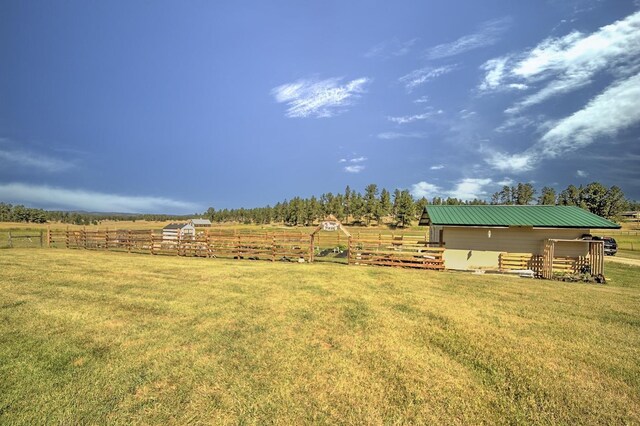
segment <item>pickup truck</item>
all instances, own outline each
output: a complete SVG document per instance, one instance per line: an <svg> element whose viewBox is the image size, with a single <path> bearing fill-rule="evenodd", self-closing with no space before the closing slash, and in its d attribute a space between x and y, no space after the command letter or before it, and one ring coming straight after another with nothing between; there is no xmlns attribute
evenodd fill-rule
<svg viewBox="0 0 640 426"><path fill-rule="evenodd" d="M607 255L614 256L617 252L618 247L615 239L611 237L605 236L599 237L601 236L593 236L589 234L582 235L582 240L600 240L604 242L604 254Z"/></svg>

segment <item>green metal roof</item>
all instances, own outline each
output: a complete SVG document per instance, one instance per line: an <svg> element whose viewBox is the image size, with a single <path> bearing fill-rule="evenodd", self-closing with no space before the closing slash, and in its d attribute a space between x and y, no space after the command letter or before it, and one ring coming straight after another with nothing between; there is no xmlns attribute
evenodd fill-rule
<svg viewBox="0 0 640 426"><path fill-rule="evenodd" d="M420 225L432 224L437 225L462 226L525 226L555 228L617 229L621 226L576 206L550 206L490 205L427 205L420 221Z"/></svg>

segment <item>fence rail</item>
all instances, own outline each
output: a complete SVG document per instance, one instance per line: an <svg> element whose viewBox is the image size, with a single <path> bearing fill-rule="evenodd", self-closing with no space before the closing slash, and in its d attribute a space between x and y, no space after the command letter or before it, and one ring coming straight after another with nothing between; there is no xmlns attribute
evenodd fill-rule
<svg viewBox="0 0 640 426"><path fill-rule="evenodd" d="M124 252L199 257L283 261L314 261L313 249L317 250L321 247L344 247L347 263L354 265L390 266L439 270L444 269L443 247L427 241L426 235L370 234L357 235L350 238L334 235L316 235L316 246L311 245L311 235L301 232L238 232L234 230L207 230L192 236L163 235L160 230L48 230L43 238L43 246L58 248L119 251Z"/></svg>
<svg viewBox="0 0 640 426"><path fill-rule="evenodd" d="M499 256L499 269L503 271L529 269L540 275L543 267L543 255L535 255L528 253L501 253ZM553 257L553 273L580 273L582 269L590 265L590 260L588 256L581 256L577 257Z"/></svg>
<svg viewBox="0 0 640 426"><path fill-rule="evenodd" d="M424 236L395 236L379 235L379 238L367 237L358 239L351 238L349 248L349 262L358 265L369 265L403 267L439 270L444 270L444 259L443 254L445 249L438 244L428 242Z"/></svg>
<svg viewBox="0 0 640 426"><path fill-rule="evenodd" d="M204 232L197 235L172 236L164 235L160 232L151 230L71 230L55 231L47 231L46 246L55 248L122 251L158 255L173 255L199 257L268 260L272 261L281 260L296 261L300 259L309 260L310 236L302 233L256 233Z"/></svg>

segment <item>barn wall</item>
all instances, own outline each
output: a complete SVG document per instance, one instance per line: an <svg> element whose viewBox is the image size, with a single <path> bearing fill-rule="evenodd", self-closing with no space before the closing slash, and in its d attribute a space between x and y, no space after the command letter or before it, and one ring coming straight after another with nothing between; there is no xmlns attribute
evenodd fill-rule
<svg viewBox="0 0 640 426"><path fill-rule="evenodd" d="M443 235L446 250L444 256L446 269L468 269L497 268L499 264L499 256L500 252L542 254L544 247L544 239L579 239L584 233L589 233L589 229L537 229L520 227L502 228L445 227ZM555 256L564 256L571 257L586 256L588 252L588 244L579 242L573 243L563 243L556 244ZM491 230L491 237L487 234Z"/></svg>

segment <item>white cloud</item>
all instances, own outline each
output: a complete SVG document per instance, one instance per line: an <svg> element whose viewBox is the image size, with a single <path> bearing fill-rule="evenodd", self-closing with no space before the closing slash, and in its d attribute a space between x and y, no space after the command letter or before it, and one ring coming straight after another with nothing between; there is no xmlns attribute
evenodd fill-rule
<svg viewBox="0 0 640 426"><path fill-rule="evenodd" d="M396 57L403 56L409 53L414 45L419 40L416 38L402 42L396 38L380 43L367 51L364 55L367 58L388 58L395 55Z"/></svg>
<svg viewBox="0 0 640 426"><path fill-rule="evenodd" d="M498 58L492 59L484 63L480 68L486 71L485 77L479 88L480 90L484 91L492 89L499 87L502 81L505 71L505 67L509 57Z"/></svg>
<svg viewBox="0 0 640 426"><path fill-rule="evenodd" d="M509 186L513 184L514 182L514 180L508 177L504 177L503 180L496 182L497 185L504 186Z"/></svg>
<svg viewBox="0 0 640 426"><path fill-rule="evenodd" d="M516 173L529 171L533 169L537 163L537 159L533 154L526 152L518 154L514 154L510 155L505 153L495 152L485 159L485 160L491 167L499 171L516 172Z"/></svg>
<svg viewBox="0 0 640 426"><path fill-rule="evenodd" d="M20 151L0 149L0 164L3 162L12 164L23 167L26 172L33 168L52 173L65 171L75 167L72 162L24 151Z"/></svg>
<svg viewBox="0 0 640 426"><path fill-rule="evenodd" d="M471 111L464 109L459 111L461 118L466 119L467 119L475 115L476 115L476 113L475 111Z"/></svg>
<svg viewBox="0 0 640 426"><path fill-rule="evenodd" d="M365 157L356 157L358 158L353 158L349 160L349 162L354 163L360 163L365 161L368 159Z"/></svg>
<svg viewBox="0 0 640 426"><path fill-rule="evenodd" d="M344 167L344 171L350 173L359 173L365 169L365 166L363 165L357 164L359 165L351 165Z"/></svg>
<svg viewBox="0 0 640 426"><path fill-rule="evenodd" d="M539 148L544 156L553 158L565 153L584 147L591 144L601 137L613 137L620 131L640 123L640 73L610 86L602 93L590 101L584 108L557 122L543 135Z"/></svg>
<svg viewBox="0 0 640 426"><path fill-rule="evenodd" d="M480 25L477 32L461 37L453 42L441 44L431 48L426 53L427 59L438 59L457 55L468 51L487 46L492 45L498 42L502 33L508 29L511 25L512 20L509 18L503 18L485 22Z"/></svg>
<svg viewBox="0 0 640 426"><path fill-rule="evenodd" d="M588 176L588 173L582 170L577 170L576 172L576 176L579 177L584 177Z"/></svg>
<svg viewBox="0 0 640 426"><path fill-rule="evenodd" d="M286 103L288 107L286 117L293 118L315 117L317 118L330 117L345 111L348 106L365 91L366 86L372 81L368 78L363 77L341 84L342 78L332 78L324 80L304 79L279 86L270 91L278 103Z"/></svg>
<svg viewBox="0 0 640 426"><path fill-rule="evenodd" d="M342 163L347 162L347 159L343 158L339 160L339 163Z"/></svg>
<svg viewBox="0 0 640 426"><path fill-rule="evenodd" d="M399 78L399 82L403 84L409 93L417 87L436 78L451 72L456 69L456 65L447 65L439 67L426 67L415 70Z"/></svg>
<svg viewBox="0 0 640 426"><path fill-rule="evenodd" d="M427 137L425 133L417 132L410 132L406 133L396 132L385 132L377 134L378 139L386 139L386 140L406 138L414 138L418 139Z"/></svg>
<svg viewBox="0 0 640 426"><path fill-rule="evenodd" d="M423 181L413 184L412 183L410 190L411 195L416 199L419 199L423 197L430 199L437 196L441 193L441 188L433 184Z"/></svg>
<svg viewBox="0 0 640 426"><path fill-rule="evenodd" d="M411 185L410 192L413 197L417 199L424 197L430 199L437 196L452 197L467 200L480 199L485 197L487 193L484 188L492 183L492 179L486 178L482 179L478 178L464 178L455 183L452 189L446 190L434 184L423 181Z"/></svg>
<svg viewBox="0 0 640 426"><path fill-rule="evenodd" d="M443 112L441 109L436 112L430 111L424 113L412 115L405 116L391 117L392 116L387 117L389 121L391 121L397 124L405 124L410 123L416 121L425 120L437 114L442 114Z"/></svg>
<svg viewBox="0 0 640 426"><path fill-rule="evenodd" d="M488 178L483 179L473 178L465 178L458 182L452 190L448 191L448 195L452 197L466 200L481 199L488 193L482 189L493 181Z"/></svg>
<svg viewBox="0 0 640 426"><path fill-rule="evenodd" d="M421 96L423 97L418 98L413 101L415 103L427 103L429 100L428 96Z"/></svg>
<svg viewBox="0 0 640 426"><path fill-rule="evenodd" d="M106 212L139 213L192 212L198 210L199 206L192 203L159 197L137 196L130 196L102 193L78 189L70 189L60 188L43 185L35 185L19 183L0 184L0 199L10 202L30 205L51 206L50 208L60 208L78 210Z"/></svg>
<svg viewBox="0 0 640 426"><path fill-rule="evenodd" d="M584 108L561 120L547 123L547 130L538 142L523 152L514 154L509 154L498 152L490 152L485 161L493 168L500 171L523 172L533 169L541 160L548 158L556 158L565 154L585 147L604 137L612 138L620 132L640 123L640 73L613 84L589 102Z"/></svg>
<svg viewBox="0 0 640 426"><path fill-rule="evenodd" d="M522 99L506 110L507 113L514 114L534 105L542 103L555 96L571 92L591 84L597 74L607 71L617 79L625 78L640 71L640 11L623 19L601 28L591 34L585 34L575 31L564 36L546 39L533 48L518 55L498 58L487 61L482 67L487 73L479 88L484 91L508 88L522 90L537 86L537 91Z"/></svg>
<svg viewBox="0 0 640 426"><path fill-rule="evenodd" d="M440 170L444 168L444 165L440 164L439 165L435 165L430 167L430 170Z"/></svg>
<svg viewBox="0 0 640 426"><path fill-rule="evenodd" d="M530 87L525 84L519 83L512 83L507 85L508 88L519 90L525 90L529 88Z"/></svg>

